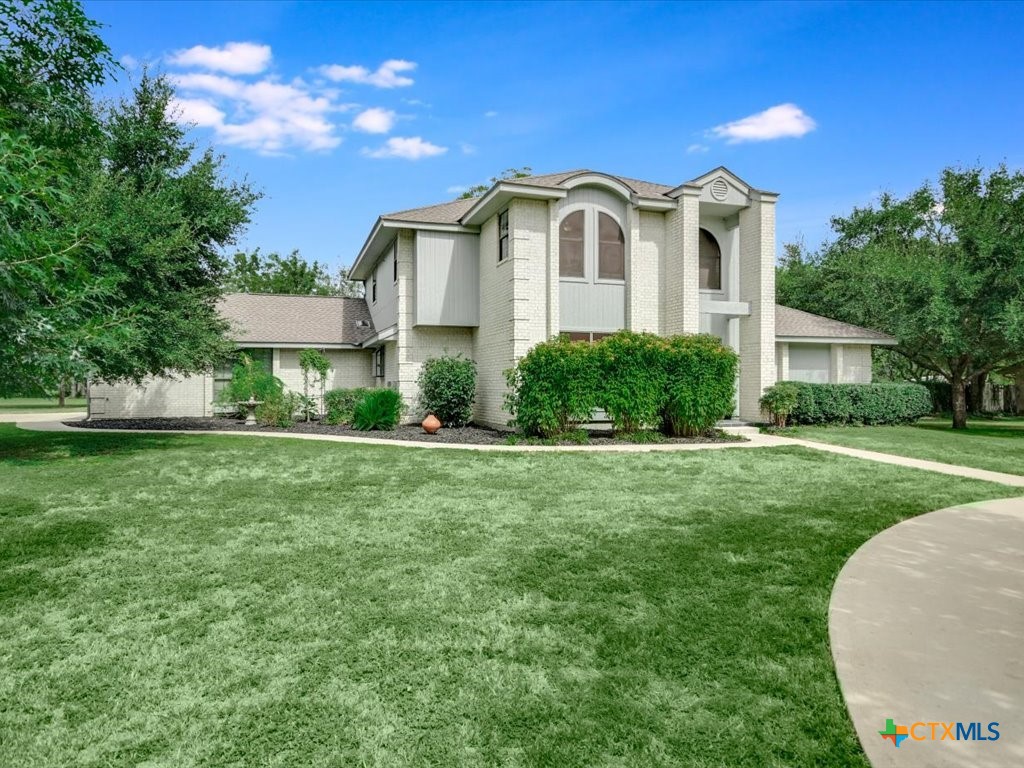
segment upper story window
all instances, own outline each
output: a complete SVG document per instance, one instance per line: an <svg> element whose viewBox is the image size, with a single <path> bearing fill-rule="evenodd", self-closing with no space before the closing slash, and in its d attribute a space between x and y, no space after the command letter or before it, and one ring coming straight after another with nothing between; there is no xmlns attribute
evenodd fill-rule
<svg viewBox="0 0 1024 768"><path fill-rule="evenodd" d="M598 279L625 280L624 237L621 229L613 218L605 213L598 212Z"/></svg>
<svg viewBox="0 0 1024 768"><path fill-rule="evenodd" d="M597 280L625 280L625 243L623 231L617 221L611 215L592 209L573 211L563 219L559 228L559 242L560 276L564 278L585 278L596 275Z"/></svg>
<svg viewBox="0 0 1024 768"><path fill-rule="evenodd" d="M377 300L377 281L376 270L371 277L370 283L371 293L371 300L374 304Z"/></svg>
<svg viewBox="0 0 1024 768"><path fill-rule="evenodd" d="M508 257L509 235L509 213L507 209L498 215L498 262L504 261Z"/></svg>
<svg viewBox="0 0 1024 768"><path fill-rule="evenodd" d="M700 229L699 234L699 288L706 290L722 290L722 258L720 246L714 237L706 229Z"/></svg>
<svg viewBox="0 0 1024 768"><path fill-rule="evenodd" d="M396 240L393 247L392 261L393 267L393 282L398 283L398 253L397 240Z"/></svg>
<svg viewBox="0 0 1024 768"><path fill-rule="evenodd" d="M583 209L569 214L563 219L559 228L559 244L560 276L583 278L585 274L584 241L584 229L585 215Z"/></svg>

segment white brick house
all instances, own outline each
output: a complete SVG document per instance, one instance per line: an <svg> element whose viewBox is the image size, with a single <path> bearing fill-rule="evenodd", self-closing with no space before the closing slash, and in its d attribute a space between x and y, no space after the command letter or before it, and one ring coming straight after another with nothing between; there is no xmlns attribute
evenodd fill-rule
<svg viewBox="0 0 1024 768"><path fill-rule="evenodd" d="M379 216L353 265L351 276L366 284L365 306L358 309L356 300L292 297L288 322L252 316L269 297L227 298L228 314L247 330L237 336L241 347L260 342L273 349L274 372L296 389L285 363L296 353L253 337L254 324L268 337L277 322L292 347L325 347L324 322L310 322L302 302L321 315L335 303L339 317L326 326L336 348L338 381L396 387L409 405L416 402L416 381L423 361L444 352L459 353L478 362L477 423L504 426L505 371L537 343L561 334L590 339L625 328L667 335L702 332L715 334L739 352L738 416L752 420L760 418L758 399L765 388L780 379L844 382L871 381L871 345L894 343L886 335L775 305L775 193L755 189L723 167L675 187L582 170L498 182L483 196ZM93 397L106 397L103 416L198 415L202 399L212 400L212 385L199 396L194 378L149 385L182 391L181 398L163 395L147 405L127 387L93 388Z"/></svg>

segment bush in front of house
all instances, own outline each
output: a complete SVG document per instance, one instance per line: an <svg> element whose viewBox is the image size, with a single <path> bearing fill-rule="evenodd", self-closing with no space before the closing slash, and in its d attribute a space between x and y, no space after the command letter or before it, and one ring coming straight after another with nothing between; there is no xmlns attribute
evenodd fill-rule
<svg viewBox="0 0 1024 768"><path fill-rule="evenodd" d="M364 397L356 403L353 409L352 427L361 431L384 430L393 430L398 423L404 410L404 404L398 391L390 388L380 388L367 391Z"/></svg>
<svg viewBox="0 0 1024 768"><path fill-rule="evenodd" d="M667 379L666 366L667 357L665 339L650 333L640 333L622 330L603 338L592 346L600 384L598 398L599 406L605 410L616 432L636 433L660 425L665 400Z"/></svg>
<svg viewBox="0 0 1024 768"><path fill-rule="evenodd" d="M780 382L766 389L759 402L761 409L768 414L773 426L781 428L785 426L790 415L797 405L801 393L794 382Z"/></svg>
<svg viewBox="0 0 1024 768"><path fill-rule="evenodd" d="M271 396L255 409L255 417L258 424L262 426L269 426L285 428L294 425L296 414L302 410L302 396L292 392L283 392L278 395Z"/></svg>
<svg viewBox="0 0 1024 768"><path fill-rule="evenodd" d="M612 420L616 433L638 435L648 428L661 426L672 436L693 436L703 433L732 411L737 356L716 338L708 335L662 338L650 334L621 331L592 344L559 338L534 346L506 376L509 388L505 403L513 418L509 426L516 426L527 435L548 438L566 434L591 420L596 409L604 409Z"/></svg>
<svg viewBox="0 0 1024 768"><path fill-rule="evenodd" d="M369 388L339 388L327 392L324 396L324 420L327 424L336 425L343 424L347 425L352 424L355 406L360 402L373 390Z"/></svg>
<svg viewBox="0 0 1024 768"><path fill-rule="evenodd" d="M909 383L834 384L795 382L787 382L797 390L796 403L790 414L790 421L795 424L814 425L886 425L911 423L932 411L932 399L929 390L921 384Z"/></svg>
<svg viewBox="0 0 1024 768"><path fill-rule="evenodd" d="M424 415L432 413L440 420L443 426L456 427L463 427L471 420L476 391L476 365L474 361L457 356L446 355L441 357L429 359L424 363L418 378L419 396L419 406Z"/></svg>
<svg viewBox="0 0 1024 768"><path fill-rule="evenodd" d="M535 345L512 369L505 372L508 388L505 398L506 409L514 416L508 425L518 428L527 435L548 438L565 434L591 420L593 411L598 407L599 375L593 346L587 342L574 342L562 337Z"/></svg>
<svg viewBox="0 0 1024 768"><path fill-rule="evenodd" d="M739 356L718 338L708 334L676 336L664 340L663 362L666 384L662 418L664 431L671 436L695 437L711 430L716 422L732 413L734 409L735 379Z"/></svg>
<svg viewBox="0 0 1024 768"><path fill-rule="evenodd" d="M217 403L237 411L237 403L252 400L265 402L274 399L278 399L284 394L284 385L279 379L266 370L262 362L258 361L243 353L233 367L231 379L218 395Z"/></svg>

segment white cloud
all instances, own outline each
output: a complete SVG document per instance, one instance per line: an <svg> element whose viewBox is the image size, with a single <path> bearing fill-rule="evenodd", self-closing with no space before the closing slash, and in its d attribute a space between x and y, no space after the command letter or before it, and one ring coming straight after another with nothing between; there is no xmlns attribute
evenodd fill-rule
<svg viewBox="0 0 1024 768"><path fill-rule="evenodd" d="M368 133L377 134L388 133L392 128L395 122L396 115L393 111L380 108L369 108L357 115L352 123L352 127L356 130Z"/></svg>
<svg viewBox="0 0 1024 768"><path fill-rule="evenodd" d="M184 94L175 101L172 117L182 122L194 122L201 126L212 128L217 138L225 143L249 148L264 154L281 154L293 148L310 151L324 151L338 146L342 141L329 117L331 113L345 110L345 106L335 104L330 97L316 92L300 79L288 84L266 79L255 82L248 82L218 75L191 73L170 76L173 83Z"/></svg>
<svg viewBox="0 0 1024 768"><path fill-rule="evenodd" d="M498 116L498 112L494 110L490 110L484 113L484 117L488 118L492 118Z"/></svg>
<svg viewBox="0 0 1024 768"><path fill-rule="evenodd" d="M223 125L226 114L209 101L202 99L175 98L170 105L171 113L175 120L188 123L193 123L201 127L215 127Z"/></svg>
<svg viewBox="0 0 1024 768"><path fill-rule="evenodd" d="M792 102L771 107L761 112L710 129L709 136L724 139L731 144L753 141L764 141L790 137L799 138L816 128L816 122Z"/></svg>
<svg viewBox="0 0 1024 768"><path fill-rule="evenodd" d="M698 143L695 143L688 146L686 150L687 154L703 154L709 152L709 147L706 145Z"/></svg>
<svg viewBox="0 0 1024 768"><path fill-rule="evenodd" d="M476 146L468 143L464 142L460 144L461 153L465 155L475 155L478 150Z"/></svg>
<svg viewBox="0 0 1024 768"><path fill-rule="evenodd" d="M265 70L271 61L271 46L246 42L230 42L221 47L208 47L200 45L174 53L168 58L169 64L188 67L197 67L236 75L245 74L257 74Z"/></svg>
<svg viewBox="0 0 1024 768"><path fill-rule="evenodd" d="M467 191L469 187L462 185L454 185L447 188L447 194L453 194L458 195L463 193Z"/></svg>
<svg viewBox="0 0 1024 768"><path fill-rule="evenodd" d="M121 66L130 71L137 69L139 65L139 61L133 56L129 54L125 54L120 59Z"/></svg>
<svg viewBox="0 0 1024 768"><path fill-rule="evenodd" d="M414 160L439 155L447 152L447 148L436 145L424 140L420 137L393 137L388 139L385 145L375 150L365 148L361 151L365 156L376 158L400 158Z"/></svg>
<svg viewBox="0 0 1024 768"><path fill-rule="evenodd" d="M404 72L410 72L417 67L416 63L400 59L392 59L384 62L373 72L361 65L346 66L338 65L326 65L319 68L319 72L329 79L336 82L351 82L370 85L380 88L390 88L410 86L414 83L413 79L397 73Z"/></svg>

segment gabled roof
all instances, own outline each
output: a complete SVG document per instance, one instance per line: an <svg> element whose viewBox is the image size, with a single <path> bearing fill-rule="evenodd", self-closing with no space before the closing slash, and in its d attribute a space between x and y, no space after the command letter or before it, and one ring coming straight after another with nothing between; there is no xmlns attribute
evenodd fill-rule
<svg viewBox="0 0 1024 768"><path fill-rule="evenodd" d="M776 304L775 333L777 339L801 341L824 340L834 339L886 345L896 345L896 339L886 334L818 315Z"/></svg>
<svg viewBox="0 0 1024 768"><path fill-rule="evenodd" d="M224 296L218 306L221 315L231 323L230 339L240 344L263 345L357 346L374 334L373 323L365 299L300 295L230 293ZM360 321L366 325L360 328Z"/></svg>
<svg viewBox="0 0 1024 768"><path fill-rule="evenodd" d="M392 213L384 214L381 218L385 220L403 221L417 223L457 224L461 218L476 202L478 198L466 198L419 208L409 209Z"/></svg>

